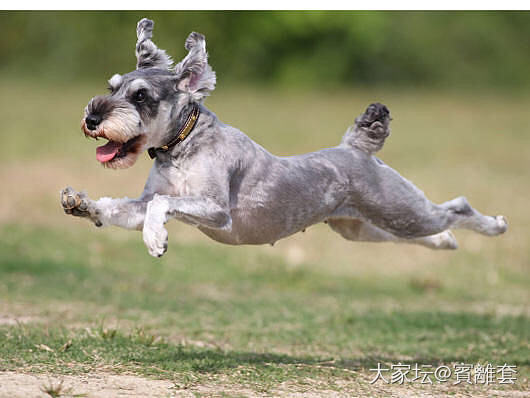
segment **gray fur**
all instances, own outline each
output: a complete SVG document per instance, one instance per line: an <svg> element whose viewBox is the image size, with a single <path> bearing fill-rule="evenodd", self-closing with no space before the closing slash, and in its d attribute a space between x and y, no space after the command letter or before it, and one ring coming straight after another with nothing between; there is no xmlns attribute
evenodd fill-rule
<svg viewBox="0 0 530 398"><path fill-rule="evenodd" d="M137 59L137 69L147 68L151 67L163 69L170 69L173 64L171 57L167 55L165 51L158 48L151 40L154 26L154 22L145 18L138 22L137 27L137 38L136 51L135 51Z"/></svg>
<svg viewBox="0 0 530 398"><path fill-rule="evenodd" d="M373 155L381 148L389 133L390 113L383 104L371 104L349 129L338 146L298 156L280 157L273 155L237 129L223 123L203 105L197 124L187 139L167 152L159 152L140 198L134 200L105 198L95 201L68 188L62 192L62 206L68 214L85 217L100 226L113 225L143 231L144 242L153 256L160 256L167 250L167 232L163 224L173 218L198 227L206 235L222 243L238 245L273 243L319 222L328 222L331 228L345 238L351 240L409 242L440 249L453 249L458 246L449 228L467 228L486 235L497 235L506 231L507 223L503 216L491 217L482 215L471 207L463 197L438 205L429 201L419 189ZM115 116L114 107L118 104L129 112L127 117L138 121L135 133L128 130L133 126L123 122L112 125L124 125L123 139L117 138L117 143L132 139L143 144L138 153L147 148L163 146L179 131L190 112L192 102L199 103L215 86L215 75L208 64L204 36L192 33L185 42L189 53L173 72L161 67L143 67L121 77L119 87L103 100L96 101L111 119ZM139 87L148 94L149 103L134 104L133 99ZM115 167L128 167L136 160L137 152L129 155ZM94 137L103 136L99 127L88 132L83 121L84 133ZM141 38L151 37L150 32L138 34ZM118 126L112 134L120 136Z"/></svg>
<svg viewBox="0 0 530 398"><path fill-rule="evenodd" d="M216 76L212 69L208 63L208 56L206 50L206 44L204 36L193 31L186 40L185 47L189 52L187 56L175 67L175 73L179 80L178 86L180 90L188 92L194 101L200 102L212 91L215 89L216 81Z"/></svg>

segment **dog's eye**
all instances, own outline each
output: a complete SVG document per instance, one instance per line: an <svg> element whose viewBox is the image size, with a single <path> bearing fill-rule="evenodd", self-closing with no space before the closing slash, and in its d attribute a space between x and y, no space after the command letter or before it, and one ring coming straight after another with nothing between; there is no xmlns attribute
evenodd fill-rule
<svg viewBox="0 0 530 398"><path fill-rule="evenodd" d="M144 102L146 95L144 90L139 90L134 96L134 100L139 103Z"/></svg>

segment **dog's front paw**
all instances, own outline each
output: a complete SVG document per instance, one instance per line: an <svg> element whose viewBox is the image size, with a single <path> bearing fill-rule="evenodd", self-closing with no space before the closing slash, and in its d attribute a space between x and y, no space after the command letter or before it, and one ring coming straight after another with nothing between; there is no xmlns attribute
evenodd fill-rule
<svg viewBox="0 0 530 398"><path fill-rule="evenodd" d="M168 233L164 226L164 225L167 220L167 213L169 209L167 201L163 196L155 194L152 200L148 204L144 221L143 234L143 238L149 252L149 254L155 257L161 257L167 250Z"/></svg>
<svg viewBox="0 0 530 398"><path fill-rule="evenodd" d="M90 218L98 227L102 225L101 221L97 217L97 213L93 210L91 205L91 201L84 192L77 192L70 187L66 187L66 188L62 190L60 195L61 203L63 209L66 214L70 214L74 216L81 217Z"/></svg>
<svg viewBox="0 0 530 398"><path fill-rule="evenodd" d="M166 230L163 225L155 225L145 224L143 230L143 238L144 242L148 249L149 254L154 257L160 257L167 251L168 243L168 234Z"/></svg>

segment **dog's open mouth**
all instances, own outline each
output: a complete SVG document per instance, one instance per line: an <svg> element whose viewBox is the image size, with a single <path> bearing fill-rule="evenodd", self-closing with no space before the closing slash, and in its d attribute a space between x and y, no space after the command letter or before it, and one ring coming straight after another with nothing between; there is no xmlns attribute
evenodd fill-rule
<svg viewBox="0 0 530 398"><path fill-rule="evenodd" d="M137 135L139 136L134 137L123 143L109 140L107 144L100 146L96 148L96 157L98 161L102 163L106 163L114 160L126 157L130 153L138 153L142 144L142 135Z"/></svg>

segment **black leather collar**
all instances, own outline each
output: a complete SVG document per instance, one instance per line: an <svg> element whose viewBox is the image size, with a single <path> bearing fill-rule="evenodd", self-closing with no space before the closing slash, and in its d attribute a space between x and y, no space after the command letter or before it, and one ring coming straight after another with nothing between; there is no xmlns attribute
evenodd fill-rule
<svg viewBox="0 0 530 398"><path fill-rule="evenodd" d="M148 153L151 159L154 159L157 155L157 151L162 151L166 152L171 148L183 141L184 141L191 132L195 126L200 114L200 108L198 104L194 103L193 108L188 117L186 122L182 128L178 132L175 138L171 140L166 144L158 148L152 147L148 149Z"/></svg>

